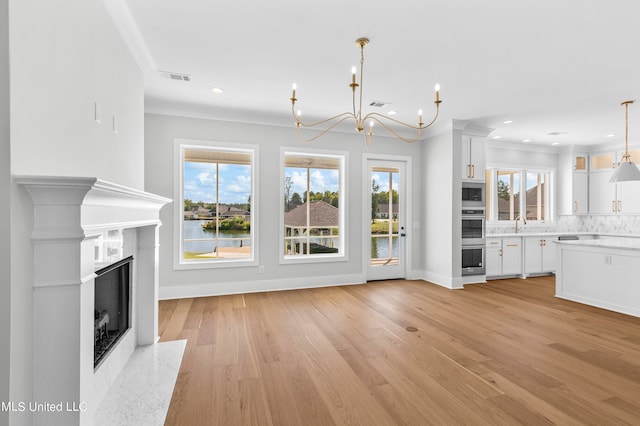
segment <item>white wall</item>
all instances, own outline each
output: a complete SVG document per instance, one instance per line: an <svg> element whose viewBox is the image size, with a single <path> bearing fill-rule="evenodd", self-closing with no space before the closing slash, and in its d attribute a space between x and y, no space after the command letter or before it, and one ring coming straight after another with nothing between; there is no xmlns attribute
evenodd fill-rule
<svg viewBox="0 0 640 426"><path fill-rule="evenodd" d="M536 169L534 168L556 169L558 158L558 150L532 145L514 144L498 142L487 142L486 153L486 167L491 167L508 165L515 168L523 168Z"/></svg>
<svg viewBox="0 0 640 426"><path fill-rule="evenodd" d="M12 174L21 174L93 176L139 189L144 187L144 132L143 116L144 100L142 74L118 33L101 0L67 0L63 2L9 0L10 102L10 166ZM33 216L30 198L24 189L14 183L10 184L11 263L10 399L17 402L32 400L32 311L33 255L30 238ZM31 424L30 413L11 413L12 425ZM94 101L101 104L103 124L94 122ZM118 122L118 135L112 131L111 121L114 114Z"/></svg>
<svg viewBox="0 0 640 426"><path fill-rule="evenodd" d="M0 272L0 324L0 353L0 402L9 401L10 389L9 385L10 371L10 346L5 343L10 341L10 300L11 296L10 239L11 224L10 219L10 207L11 203L10 192L10 135L9 118L10 114L9 105L9 55L8 22L8 0L0 0L0 200L4 200L0 204ZM0 412L0 426L8 425L9 417L9 412Z"/></svg>
<svg viewBox="0 0 640 426"><path fill-rule="evenodd" d="M349 133L333 133L310 143L299 142L294 127L281 127L227 122L151 114L147 114L145 121L145 179L147 191L175 199L179 196L174 193L174 139L179 138L259 145L259 215L259 241L258 252L260 264L264 266L264 274L258 274L258 267L241 267L195 270L173 270L173 238L175 222L173 206L165 206L160 214L163 224L160 230L160 298L180 297L237 292L241 292L349 283L360 283L364 281L362 238L362 221L365 214L369 217L368 210L363 210L362 199L363 184L363 154L367 152L409 156L416 162L413 166L413 221L419 221L422 189L419 178L421 171L421 143L406 144L395 139L376 136L369 151L360 135ZM280 184L279 157L281 147L302 147L349 152L347 192L348 261L316 264L279 265L279 234ZM414 256L414 268L421 268L420 239L414 238L411 250Z"/></svg>
<svg viewBox="0 0 640 426"><path fill-rule="evenodd" d="M461 236L460 226L453 226L460 216L461 196L460 179L461 173L461 136L457 129L441 135L436 136L425 141L422 163L424 168L423 181L425 197L423 205L425 229L423 237L424 253L424 276L427 280L449 288L456 288L462 285L460 268L461 262L461 256L459 243Z"/></svg>

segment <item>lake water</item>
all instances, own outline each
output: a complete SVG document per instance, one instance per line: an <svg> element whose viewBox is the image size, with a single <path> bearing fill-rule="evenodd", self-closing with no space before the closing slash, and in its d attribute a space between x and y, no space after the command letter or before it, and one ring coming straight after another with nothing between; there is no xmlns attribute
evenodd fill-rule
<svg viewBox="0 0 640 426"><path fill-rule="evenodd" d="M184 252L208 253L213 252L217 243L213 239L216 233L204 231L201 226L207 221L193 220L183 221L183 235L186 240L212 239L210 241L184 241ZM217 242L220 247L239 247L242 240L242 247L249 247L251 242L249 233L241 231L221 231L219 235L221 239ZM371 258L388 258L389 254L389 248L388 239L384 238L372 238L371 247ZM393 258L398 256L398 238L394 236L391 249ZM321 244L324 242L316 241Z"/></svg>
<svg viewBox="0 0 640 426"><path fill-rule="evenodd" d="M185 240L189 240L210 239L210 241L184 241L184 252L208 253L213 252L216 246L216 241L212 239L215 237L215 232L204 231L202 225L207 221L195 220L187 220L183 222L183 236ZM243 247L250 247L251 244L250 233L242 231L220 231L218 243L219 247L240 247L241 241Z"/></svg>

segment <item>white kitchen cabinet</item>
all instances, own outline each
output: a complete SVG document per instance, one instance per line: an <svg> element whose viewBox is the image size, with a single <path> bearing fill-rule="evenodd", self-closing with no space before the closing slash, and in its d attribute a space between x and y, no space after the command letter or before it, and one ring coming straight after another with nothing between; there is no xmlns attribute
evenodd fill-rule
<svg viewBox="0 0 640 426"><path fill-rule="evenodd" d="M486 273L487 277L513 276L522 274L522 250L521 237L510 237L508 238L487 238L486 249Z"/></svg>
<svg viewBox="0 0 640 426"><path fill-rule="evenodd" d="M554 240L557 240L557 236L546 236L542 237L524 237L524 251L525 266L524 270L526 275L550 273L555 272L556 257Z"/></svg>
<svg viewBox="0 0 640 426"><path fill-rule="evenodd" d="M462 135L462 181L485 182L485 138L473 136Z"/></svg>
<svg viewBox="0 0 640 426"><path fill-rule="evenodd" d="M578 172L573 172L572 191L573 200L572 207L572 215L585 215L589 213L589 206L588 202L589 190L589 174Z"/></svg>
<svg viewBox="0 0 640 426"><path fill-rule="evenodd" d="M486 276L490 277L494 277L502 275L502 238L486 238L486 254L485 252L486 259Z"/></svg>
<svg viewBox="0 0 640 426"><path fill-rule="evenodd" d="M627 182L611 183L609 181L618 163L623 160L624 150L616 151L608 151L595 153L590 156L590 168L588 188L589 188L589 214L604 214L608 215L619 214L640 214L640 182ZM640 150L629 150L632 162L640 161Z"/></svg>
<svg viewBox="0 0 640 426"><path fill-rule="evenodd" d="M588 164L589 159L586 152L579 150L574 147L568 147L559 153L558 162L559 165L557 182L558 196L558 215L585 215L589 213L588 199L589 191L588 187L589 183Z"/></svg>
<svg viewBox="0 0 640 426"><path fill-rule="evenodd" d="M590 214L640 214L640 182L625 182L613 183L609 182L612 172L614 171L610 170L606 173L600 172L589 174L589 210Z"/></svg>

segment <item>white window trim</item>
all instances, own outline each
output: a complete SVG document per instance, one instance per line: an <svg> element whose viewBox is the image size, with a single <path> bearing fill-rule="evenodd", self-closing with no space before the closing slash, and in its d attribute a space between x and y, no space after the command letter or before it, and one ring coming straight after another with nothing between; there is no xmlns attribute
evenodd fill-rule
<svg viewBox="0 0 640 426"><path fill-rule="evenodd" d="M548 220L526 220L531 224L553 224L555 221L555 180L556 168L522 167L492 165L485 168L491 171L490 181L485 184L491 187L491 199L489 200L491 204L491 217L486 220L487 225L499 227L500 225L509 226L513 226L515 221L511 220L497 220L498 203L497 190L497 171L508 171L520 173L520 190L521 194L526 194L526 173L549 173L548 194ZM522 197L520 211L525 211L526 206L522 205L526 197Z"/></svg>
<svg viewBox="0 0 640 426"><path fill-rule="evenodd" d="M174 143L174 215L173 270L211 269L235 267L250 267L259 265L259 256L258 252L259 242L259 219L258 186L259 166L258 162L259 154L259 145L175 138ZM253 237L251 248L251 256L246 259L212 260L211 261L203 260L196 262L187 262L182 259L183 235L183 228L182 224L184 204L183 190L184 186L183 177L183 158L184 148L216 149L234 151L244 151L252 155L251 194L251 229Z"/></svg>
<svg viewBox="0 0 640 426"><path fill-rule="evenodd" d="M348 208L347 201L348 166L349 163L348 152L344 151L319 150L315 149L303 149L296 147L280 147L280 188L279 192L280 196L279 209L280 213L279 224L279 264L286 264L317 263L349 261L347 250L348 230L346 219ZM284 239L285 235L284 222L284 197L285 157L286 154L296 155L319 156L335 158L340 161L339 186L339 252L335 254L330 253L309 255L287 256L284 253Z"/></svg>

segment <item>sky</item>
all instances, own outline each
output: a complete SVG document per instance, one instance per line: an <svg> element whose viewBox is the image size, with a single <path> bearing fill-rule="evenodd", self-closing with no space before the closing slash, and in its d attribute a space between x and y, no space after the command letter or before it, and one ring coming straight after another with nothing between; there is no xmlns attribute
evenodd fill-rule
<svg viewBox="0 0 640 426"><path fill-rule="evenodd" d="M389 192L389 174L390 173L386 172L375 171L371 173L371 181L375 180L375 184L379 186L379 192ZM398 191L399 185L398 181L399 175L398 173L392 173L393 189Z"/></svg>
<svg viewBox="0 0 640 426"><path fill-rule="evenodd" d="M310 168L310 191L315 193L328 191L333 192L338 192L339 188L339 174L337 169L318 169ZM285 177L291 177L292 183L291 194L297 193L302 196L306 192L307 178L307 168L303 168L287 167L285 170Z"/></svg>
<svg viewBox="0 0 640 426"><path fill-rule="evenodd" d="M208 203L212 203L216 202L216 163L192 162L184 162L184 198L189 199L194 202L202 201ZM218 176L219 182L218 190L219 198L218 202L222 204L243 203L247 203L251 192L251 167L247 165L225 164L219 164Z"/></svg>

